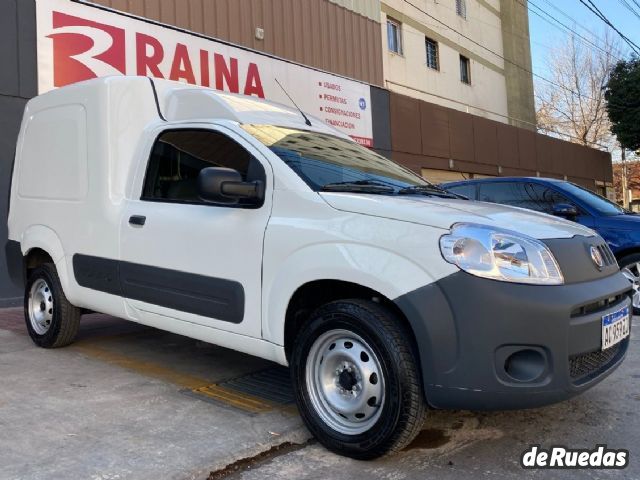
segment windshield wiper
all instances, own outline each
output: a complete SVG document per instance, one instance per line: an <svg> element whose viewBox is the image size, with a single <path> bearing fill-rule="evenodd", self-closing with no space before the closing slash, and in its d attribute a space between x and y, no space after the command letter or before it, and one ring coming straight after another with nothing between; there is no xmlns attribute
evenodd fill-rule
<svg viewBox="0 0 640 480"><path fill-rule="evenodd" d="M449 192L439 187L432 185L417 185L413 186L405 187L396 192L400 195L420 194L427 195L436 196L446 198L450 198L467 199L467 197Z"/></svg>
<svg viewBox="0 0 640 480"><path fill-rule="evenodd" d="M356 181L351 181L331 183L323 185L320 190L323 191L350 192L384 194L390 194L395 193L395 189L392 187L383 183L372 180L360 180Z"/></svg>

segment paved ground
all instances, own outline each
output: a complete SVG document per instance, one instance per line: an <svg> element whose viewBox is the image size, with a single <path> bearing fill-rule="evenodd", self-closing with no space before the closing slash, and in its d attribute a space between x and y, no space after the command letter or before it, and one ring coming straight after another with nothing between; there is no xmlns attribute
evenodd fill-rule
<svg viewBox="0 0 640 480"><path fill-rule="evenodd" d="M253 372L281 373L273 364L231 351L106 316L94 315L84 317L79 341L74 346L58 350L45 350L34 347L27 335L20 308L0 311L0 480L9 479L206 479L212 471L215 478L405 479L418 478L611 478L640 479L640 344L634 337L625 364L602 384L574 400L542 409L508 413L432 412L420 437L404 452L394 457L367 463L336 457L311 440L294 409L277 400L262 400L244 392L241 380ZM631 464L625 471L523 471L518 464L522 451L533 443L593 448L598 443L630 450ZM640 327L637 317L633 326Z"/></svg>

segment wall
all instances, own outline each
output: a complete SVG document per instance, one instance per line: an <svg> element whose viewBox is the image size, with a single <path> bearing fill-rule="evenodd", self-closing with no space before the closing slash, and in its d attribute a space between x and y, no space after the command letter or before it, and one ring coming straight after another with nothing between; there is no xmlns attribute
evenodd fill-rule
<svg viewBox="0 0 640 480"><path fill-rule="evenodd" d="M568 180L594 190L597 182L612 183L611 154L553 138L527 130L418 100L392 92L389 99L390 111L390 149L384 153L418 173L425 169L460 172L492 176L544 176Z"/></svg>
<svg viewBox="0 0 640 480"><path fill-rule="evenodd" d="M500 0L504 58L507 60L504 65L507 91L508 113L512 124L520 127L532 129L536 123L533 80L532 67L528 14L526 6L527 0Z"/></svg>
<svg viewBox="0 0 640 480"><path fill-rule="evenodd" d="M403 0L382 0L383 59L385 86L393 91L441 105L508 123L509 110L503 56L503 44L499 0L486 1L467 0L467 18L463 19L455 13L455 0L412 0L411 4ZM387 15L401 22L404 48L402 57L388 50L386 32ZM436 71L426 66L425 36L437 41L439 45L440 69ZM471 86L460 82L459 57L461 53L471 60ZM442 25L417 9L414 5L497 54L490 52Z"/></svg>
<svg viewBox="0 0 640 480"><path fill-rule="evenodd" d="M351 5L355 0L335 2L324 0L95 0L87 3L95 3L230 42L334 73L378 85L383 84L380 27L379 22L337 4ZM377 7L377 0L371 6L360 0L352 6L366 13ZM264 40L257 40L256 27L264 28Z"/></svg>
<svg viewBox="0 0 640 480"><path fill-rule="evenodd" d="M37 89L35 35L35 7L33 2L22 0L4 0L3 5L3 13L0 17L0 63L4 66L0 71L0 241L3 250L0 256L0 307L15 304L21 302L22 292L9 284L6 272L6 260L4 254L4 247L7 236L7 227L8 195L16 142L25 103L28 99L36 95Z"/></svg>

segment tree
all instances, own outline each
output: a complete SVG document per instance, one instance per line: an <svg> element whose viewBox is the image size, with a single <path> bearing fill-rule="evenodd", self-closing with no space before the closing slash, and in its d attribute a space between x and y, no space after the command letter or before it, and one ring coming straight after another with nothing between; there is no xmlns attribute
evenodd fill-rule
<svg viewBox="0 0 640 480"><path fill-rule="evenodd" d="M618 44L613 41L609 33L605 33L602 43L598 49L587 46L574 36L569 37L569 41L550 51L548 60L549 82L540 81L536 86L537 118L538 127L542 132L590 147L613 149L614 144L607 112L604 91L618 54Z"/></svg>
<svg viewBox="0 0 640 480"><path fill-rule="evenodd" d="M631 190L633 198L638 198L640 195L640 161L631 161L627 162L618 162L613 164L613 182L617 201L626 205L626 201L628 198L625 190Z"/></svg>
<svg viewBox="0 0 640 480"><path fill-rule="evenodd" d="M605 93L608 114L612 125L611 129L623 147L635 151L640 150L640 58L634 57L627 61L623 60L617 63L610 76Z"/></svg>

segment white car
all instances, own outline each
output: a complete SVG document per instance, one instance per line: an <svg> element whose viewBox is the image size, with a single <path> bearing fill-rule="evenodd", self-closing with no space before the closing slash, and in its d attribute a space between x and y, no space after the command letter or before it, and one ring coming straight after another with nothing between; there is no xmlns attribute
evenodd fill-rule
<svg viewBox="0 0 640 480"><path fill-rule="evenodd" d="M436 187L397 164L361 146L319 121L286 106L182 84L137 77L110 77L77 84L42 95L28 102L19 137L11 188L7 259L13 279L25 289L24 305L27 328L35 344L49 349L73 342L83 311L96 311L206 341L290 366L299 410L310 431L329 449L355 458L368 459L404 448L421 429L427 408L499 409L533 407L565 399L594 385L621 363L629 342L631 288L602 239L588 228L543 214L459 198Z"/></svg>

